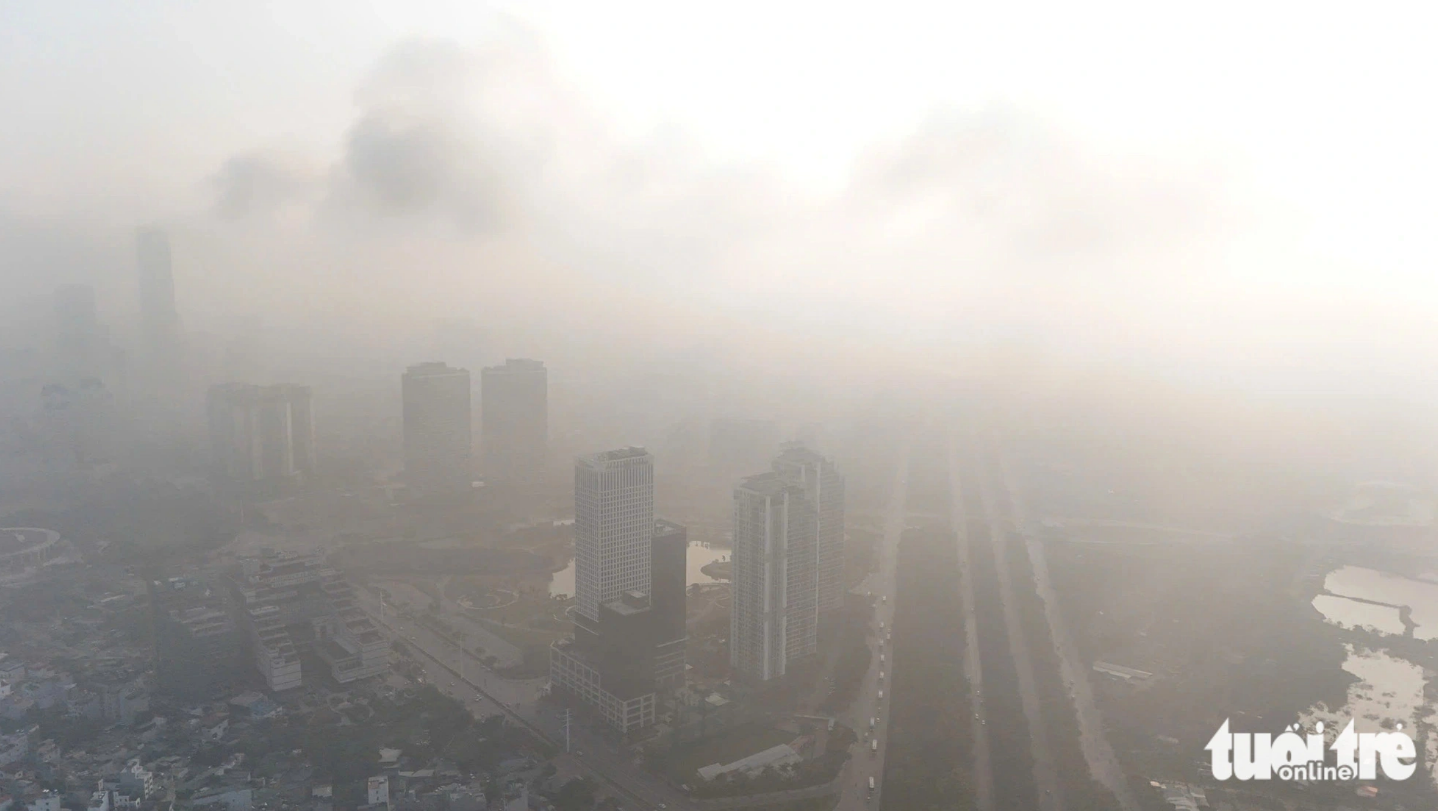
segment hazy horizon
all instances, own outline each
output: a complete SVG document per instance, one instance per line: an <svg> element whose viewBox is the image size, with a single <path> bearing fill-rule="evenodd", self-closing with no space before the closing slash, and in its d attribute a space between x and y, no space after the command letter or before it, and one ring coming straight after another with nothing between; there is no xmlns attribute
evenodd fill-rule
<svg viewBox="0 0 1438 811"><path fill-rule="evenodd" d="M1411 27L1314 11L1300 21L1220 3L1189 19L1119 3L1088 6L1082 15L1045 3L948 16L903 3L880 15L739 3L711 15L644 3L609 4L602 13L574 3L465 4L258 4L200 9L173 2L7 9L0 97L16 123L0 135L0 280L30 319L60 282L95 285L103 321L122 331L133 321L134 228L156 222L171 230L179 306L189 331L224 335L258 325L274 335L323 335L363 356L386 344L426 341L438 319L469 316L494 335L603 333L627 344L761 348L837 340L932 369L991 345L1021 344L1062 363L1111 365L1295 399L1407 398L1431 404L1438 353L1427 317L1438 297L1425 272L1433 264L1431 127L1406 101L1432 59Z"/></svg>

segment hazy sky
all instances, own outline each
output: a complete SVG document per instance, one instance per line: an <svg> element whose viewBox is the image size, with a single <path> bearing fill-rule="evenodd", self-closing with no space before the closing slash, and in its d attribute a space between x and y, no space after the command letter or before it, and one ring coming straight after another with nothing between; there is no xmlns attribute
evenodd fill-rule
<svg viewBox="0 0 1438 811"><path fill-rule="evenodd" d="M231 314L375 329L457 314L603 328L619 321L718 336L747 324L800 337L849 328L898 342L933 344L1017 336L1064 352L1265 375L1430 386L1438 354L1434 332L1438 121L1426 100L1438 71L1432 15L1417 3L1365 7L1219 2L1186 7L1134 2L941 4L582 2L485 3L431 0L0 2L0 283L18 299L76 279L93 281L114 313L128 310L132 225L161 220L174 230L181 304L188 322L220 325Z"/></svg>

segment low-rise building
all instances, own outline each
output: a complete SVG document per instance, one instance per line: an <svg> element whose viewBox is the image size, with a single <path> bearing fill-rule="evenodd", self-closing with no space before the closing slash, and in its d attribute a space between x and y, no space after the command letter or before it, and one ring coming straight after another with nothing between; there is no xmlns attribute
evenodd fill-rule
<svg viewBox="0 0 1438 811"><path fill-rule="evenodd" d="M0 735L0 766L6 766L20 761L26 757L29 752L29 735L24 731L7 735Z"/></svg>

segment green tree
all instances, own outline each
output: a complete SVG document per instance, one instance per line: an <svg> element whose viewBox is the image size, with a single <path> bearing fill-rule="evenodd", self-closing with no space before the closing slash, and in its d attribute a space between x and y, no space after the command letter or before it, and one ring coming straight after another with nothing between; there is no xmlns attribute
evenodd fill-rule
<svg viewBox="0 0 1438 811"><path fill-rule="evenodd" d="M557 811L588 811L593 807L595 800L595 790L593 785L587 778L575 778L565 783L553 799Z"/></svg>

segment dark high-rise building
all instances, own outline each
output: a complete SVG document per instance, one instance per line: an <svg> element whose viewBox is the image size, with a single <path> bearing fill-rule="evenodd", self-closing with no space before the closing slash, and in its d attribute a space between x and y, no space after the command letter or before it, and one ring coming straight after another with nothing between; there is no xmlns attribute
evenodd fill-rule
<svg viewBox="0 0 1438 811"><path fill-rule="evenodd" d="M684 684L687 532L683 526L653 519L653 459L643 448L628 448L580 457L576 462L576 565L577 609L574 614L574 637L554 644L551 654L551 685L595 709L605 721L625 733L654 723L657 692L678 687Z"/></svg>
<svg viewBox="0 0 1438 811"><path fill-rule="evenodd" d="M542 483L546 478L548 451L548 410L547 371L542 361L523 359L507 359L504 365L484 368L481 373L481 431L484 477L487 483L510 484L529 486Z"/></svg>
<svg viewBox="0 0 1438 811"><path fill-rule="evenodd" d="M679 524L660 519L655 522L651 560L651 599L655 640L655 684L661 690L677 689L685 684L687 632L687 528Z"/></svg>
<svg viewBox="0 0 1438 811"><path fill-rule="evenodd" d="M440 495L468 492L472 483L471 379L468 370L452 368L440 361L409 366L402 378L405 477L414 492L426 495Z"/></svg>
<svg viewBox="0 0 1438 811"><path fill-rule="evenodd" d="M152 361L163 363L172 359L178 350L179 332L179 317L176 304L170 244L167 232L156 228L140 229L137 236L138 280L141 324L148 353Z"/></svg>

